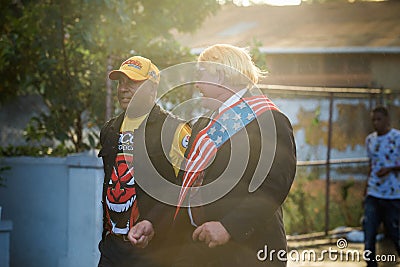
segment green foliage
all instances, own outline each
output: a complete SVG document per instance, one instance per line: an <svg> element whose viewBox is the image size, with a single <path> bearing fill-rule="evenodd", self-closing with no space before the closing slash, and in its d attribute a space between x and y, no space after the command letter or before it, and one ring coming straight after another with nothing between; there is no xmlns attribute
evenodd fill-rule
<svg viewBox="0 0 400 267"><path fill-rule="evenodd" d="M27 141L54 140L66 148L72 147L77 152L96 146L98 128L104 123L105 109L105 96L108 58L111 58L113 68L117 68L123 60L133 53L149 57L161 68L192 59L188 49L182 47L174 40L172 31L194 31L208 15L216 11L219 5L213 0L198 1L194 0L179 1L175 0L158 1L154 0L130 1L109 0L25 1L2 1L2 7L0 45L0 75L2 82L0 89L3 103L14 96L33 93L38 94L43 98L47 110L32 119L26 130Z"/></svg>
<svg viewBox="0 0 400 267"><path fill-rule="evenodd" d="M252 43L249 44L250 50L250 52L252 56L252 58L256 66L257 66L263 71L267 71L267 65L266 55L260 51L260 47L264 46L263 45L261 41L255 38L253 38Z"/></svg>
<svg viewBox="0 0 400 267"><path fill-rule="evenodd" d="M318 106L315 110L315 116L313 117L312 124L314 126L318 126L321 120L320 121L321 111L321 106Z"/></svg>
<svg viewBox="0 0 400 267"><path fill-rule="evenodd" d="M310 210L311 203L315 203L316 198L312 196L305 190L305 186L308 181L316 180L315 176L303 169L299 170L298 168L296 175L296 178L291 190L284 204L283 208L285 215L285 223L287 230L289 234L298 233L306 233L312 231L315 227L314 220L315 222L315 214L316 210ZM313 217L312 221L309 217Z"/></svg>
<svg viewBox="0 0 400 267"><path fill-rule="evenodd" d="M295 181L283 207L286 230L288 234L300 234L316 232L320 232L325 230L325 204L326 202L325 189L326 184L324 180L319 179L324 168L315 168L311 169L299 168L296 175ZM356 227L360 227L360 221L363 211L362 207L363 193L359 188L366 182L360 181L356 181L350 178L348 180L342 181L332 181L330 187L329 229L333 229L340 226Z"/></svg>

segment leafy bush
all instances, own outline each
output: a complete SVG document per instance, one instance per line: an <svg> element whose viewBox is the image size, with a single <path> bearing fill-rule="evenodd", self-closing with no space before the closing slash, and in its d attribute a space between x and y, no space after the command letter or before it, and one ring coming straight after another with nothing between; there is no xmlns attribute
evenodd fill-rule
<svg viewBox="0 0 400 267"><path fill-rule="evenodd" d="M286 230L288 234L300 234L325 231L325 224L326 180L318 178L318 171L314 170L314 172L308 173L300 169L296 176L293 186L283 207L285 224ZM329 229L333 229L340 226L356 227L360 226L360 219L363 213L362 205L363 197L363 190L359 189L365 187L365 181L357 181L350 177L346 180L331 181L330 188Z"/></svg>

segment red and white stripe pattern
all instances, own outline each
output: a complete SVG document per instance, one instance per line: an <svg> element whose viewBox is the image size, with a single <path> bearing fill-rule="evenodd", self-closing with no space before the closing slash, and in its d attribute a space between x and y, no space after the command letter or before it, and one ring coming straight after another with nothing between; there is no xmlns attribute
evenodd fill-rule
<svg viewBox="0 0 400 267"><path fill-rule="evenodd" d="M274 103L265 96L261 95L247 98L242 98L238 101L220 112L207 127L200 131L193 143L187 157L185 167L185 171L175 214L175 218L191 186L193 186L199 175L208 165L216 153L219 147L258 116L268 110L278 110ZM196 183L196 186L201 185Z"/></svg>

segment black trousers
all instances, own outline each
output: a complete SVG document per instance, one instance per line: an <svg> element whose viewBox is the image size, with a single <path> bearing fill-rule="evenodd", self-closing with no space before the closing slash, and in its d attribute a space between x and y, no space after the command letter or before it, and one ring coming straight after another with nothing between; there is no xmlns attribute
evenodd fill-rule
<svg viewBox="0 0 400 267"><path fill-rule="evenodd" d="M144 249L135 247L128 241L126 241L121 237L109 234L99 243L99 250L101 254L100 261L99 259L98 267L165 267L169 265L169 260L166 255L162 252L161 248L157 248L150 245Z"/></svg>
<svg viewBox="0 0 400 267"><path fill-rule="evenodd" d="M179 254L175 258L172 267L245 267L286 267L286 261L280 261L275 256L273 261L262 261L257 258L257 249L252 249L245 245L239 243L231 242L222 246L218 246L214 248L210 248L202 242L196 242L189 240L182 247Z"/></svg>

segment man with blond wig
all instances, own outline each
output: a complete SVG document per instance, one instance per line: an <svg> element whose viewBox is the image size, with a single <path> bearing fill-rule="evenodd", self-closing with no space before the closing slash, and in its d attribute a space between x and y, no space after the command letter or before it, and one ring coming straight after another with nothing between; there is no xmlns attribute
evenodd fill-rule
<svg viewBox="0 0 400 267"><path fill-rule="evenodd" d="M218 44L205 49L198 58L198 80L195 84L203 96L202 105L211 110L208 117L202 117L195 123L186 153L186 160L184 169L178 176L182 184L178 205L175 215L175 221L178 226L175 233L184 235L186 239L174 266L210 266L214 267L235 266L286 266L286 256L287 244L282 215L282 204L286 198L294 178L296 167L296 149L291 124L285 115L279 110L277 106L257 89L256 84L264 74L253 62L248 51L244 48L223 44Z"/></svg>

